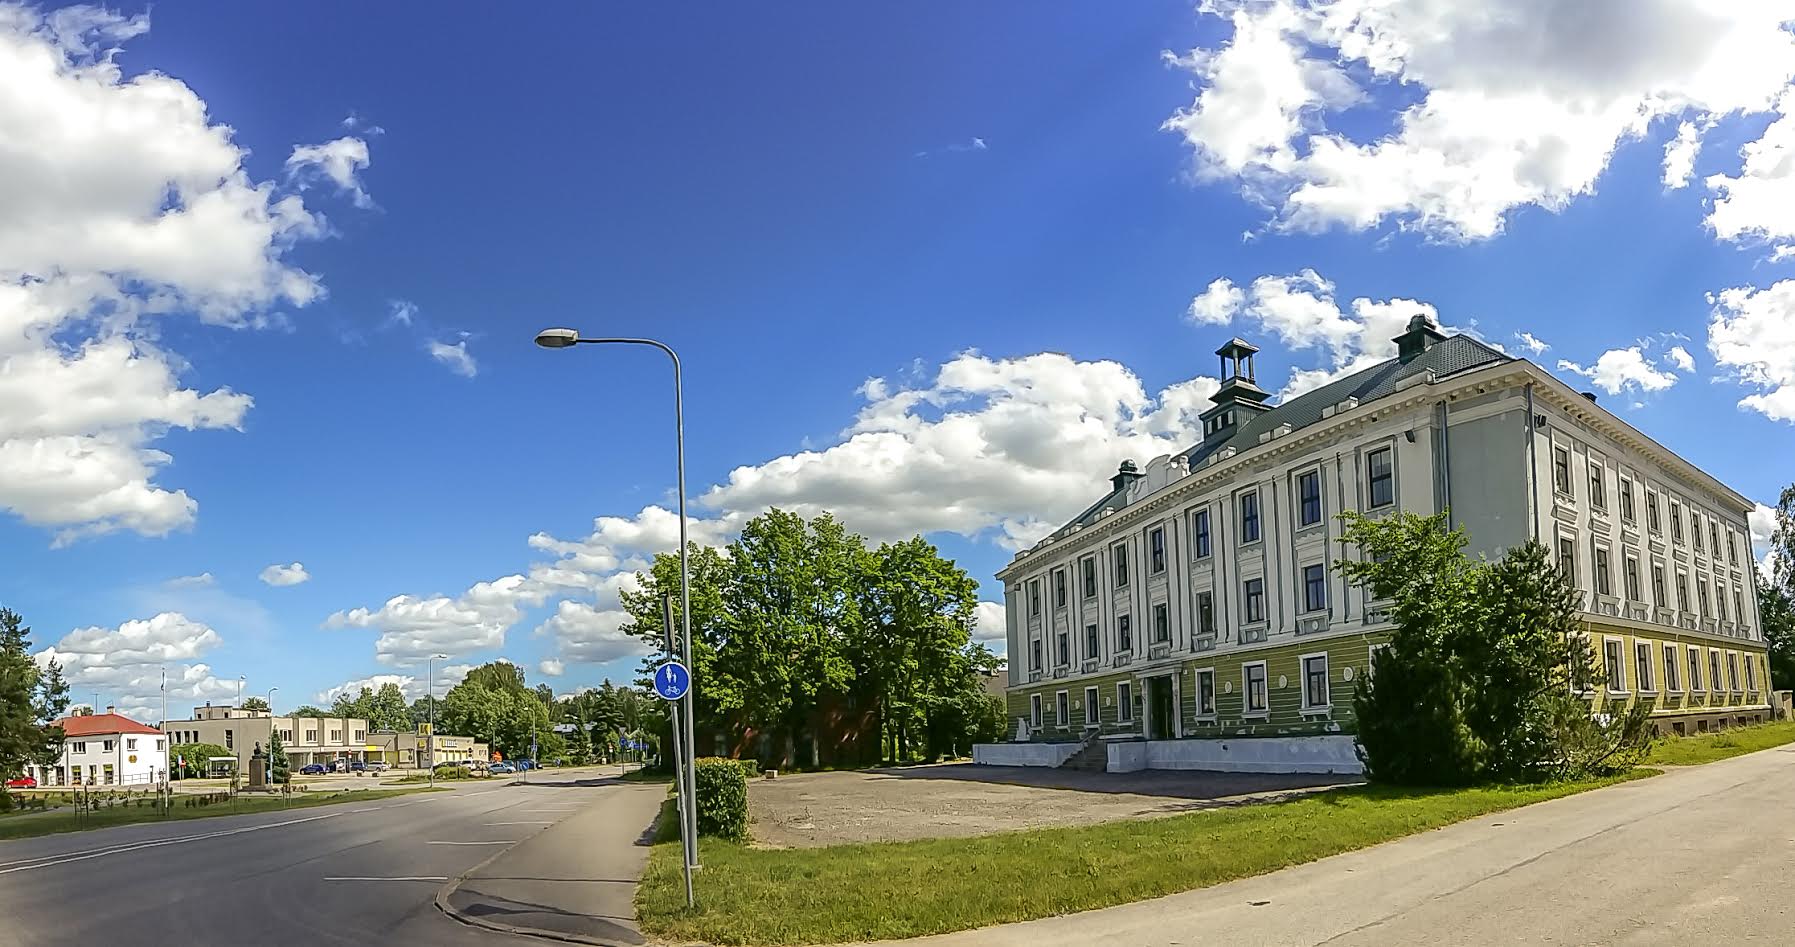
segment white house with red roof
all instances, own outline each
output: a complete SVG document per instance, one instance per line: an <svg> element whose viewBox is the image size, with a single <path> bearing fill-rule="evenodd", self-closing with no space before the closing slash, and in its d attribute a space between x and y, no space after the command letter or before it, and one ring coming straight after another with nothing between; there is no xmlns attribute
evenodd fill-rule
<svg viewBox="0 0 1795 947"><path fill-rule="evenodd" d="M55 767L28 766L28 773L36 778L40 786L69 785L79 782L98 786L151 787L165 779L168 769L166 736L157 729L116 713L112 706L104 714L65 717L55 722L65 731L61 759Z"/></svg>

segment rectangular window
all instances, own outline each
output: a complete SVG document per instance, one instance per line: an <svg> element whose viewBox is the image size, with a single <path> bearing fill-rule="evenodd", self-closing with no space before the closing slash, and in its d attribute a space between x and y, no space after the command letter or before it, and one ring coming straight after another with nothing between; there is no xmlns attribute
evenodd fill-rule
<svg viewBox="0 0 1795 947"><path fill-rule="evenodd" d="M1041 583L1039 579L1029 581L1028 586L1030 607L1029 611L1030 617L1039 617L1041 610Z"/></svg>
<svg viewBox="0 0 1795 947"><path fill-rule="evenodd" d="M1727 652L1727 666L1729 691L1740 691L1739 680L1738 652Z"/></svg>
<svg viewBox="0 0 1795 947"><path fill-rule="evenodd" d="M1043 724L1042 695L1037 693L1030 695L1030 723L1031 729L1041 729Z"/></svg>
<svg viewBox="0 0 1795 947"><path fill-rule="evenodd" d="M341 731L337 730L331 730L329 733L329 740L333 743L341 743ZM1038 667L1038 658L1036 663Z"/></svg>
<svg viewBox="0 0 1795 947"><path fill-rule="evenodd" d="M1721 656L1719 650L1710 650L1708 654L1709 660L1709 686L1711 691L1717 692L1722 690L1723 684L1721 673Z"/></svg>
<svg viewBox="0 0 1795 947"><path fill-rule="evenodd" d="M1132 688L1131 683L1127 681L1121 681L1116 684L1116 694L1117 718L1118 722L1128 723L1133 721Z"/></svg>
<svg viewBox="0 0 1795 947"><path fill-rule="evenodd" d="M1063 727L1068 725L1070 717L1068 691L1061 690L1056 692L1056 726Z"/></svg>
<svg viewBox="0 0 1795 947"><path fill-rule="evenodd" d="M1304 601L1305 611L1312 612L1324 610L1327 606L1325 567L1320 564L1312 564L1303 567Z"/></svg>
<svg viewBox="0 0 1795 947"><path fill-rule="evenodd" d="M1717 579L1715 583L1715 605L1717 618L1722 622L1729 621L1726 608L1725 587L1723 582Z"/></svg>
<svg viewBox="0 0 1795 947"><path fill-rule="evenodd" d="M1169 628L1168 605L1164 603L1153 605L1154 641L1158 643L1165 643L1170 641Z"/></svg>
<svg viewBox="0 0 1795 947"><path fill-rule="evenodd" d="M1699 553L1704 551L1701 513L1692 509L1690 513L1690 523L1692 535L1692 545L1694 550Z"/></svg>
<svg viewBox="0 0 1795 947"><path fill-rule="evenodd" d="M1069 647L1069 636L1066 630L1062 629L1056 633L1056 643L1057 651L1055 656L1059 665L1063 665L1069 662L1071 658Z"/></svg>
<svg viewBox="0 0 1795 947"><path fill-rule="evenodd" d="M1392 451L1386 447L1371 451L1367 456L1367 474L1369 507L1374 509L1392 504L1394 500L1394 489Z"/></svg>
<svg viewBox="0 0 1795 947"><path fill-rule="evenodd" d="M1261 661L1243 665L1243 679L1246 714L1265 714L1268 709L1267 684L1267 672L1265 662Z"/></svg>
<svg viewBox="0 0 1795 947"><path fill-rule="evenodd" d="M1304 682L1304 709L1311 710L1325 708L1330 706L1328 660L1328 656L1323 653L1302 657L1302 663Z"/></svg>
<svg viewBox="0 0 1795 947"><path fill-rule="evenodd" d="M1631 556L1627 556L1624 565L1625 579L1625 589L1628 600L1632 602L1642 602L1638 559Z"/></svg>
<svg viewBox="0 0 1795 947"><path fill-rule="evenodd" d="M1667 691L1676 692L1681 690L1680 681L1680 665L1676 645L1667 643L1663 647L1663 656L1665 671L1665 686Z"/></svg>
<svg viewBox="0 0 1795 947"><path fill-rule="evenodd" d="M1607 689L1611 692L1626 692L1625 672L1623 662L1622 643L1619 639L1605 639L1604 644L1605 670L1607 681Z"/></svg>
<svg viewBox="0 0 1795 947"><path fill-rule="evenodd" d="M1634 522L1635 512L1632 481L1624 476L1618 479L1619 512L1623 522L1630 523Z"/></svg>
<svg viewBox="0 0 1795 947"><path fill-rule="evenodd" d="M1746 690L1749 692L1755 692L1757 688L1755 671L1756 667L1756 658L1748 655L1744 663Z"/></svg>
<svg viewBox="0 0 1795 947"><path fill-rule="evenodd" d="M1300 473L1297 478L1299 501L1299 525L1304 527L1320 524L1322 517L1322 499L1319 473L1315 471Z"/></svg>
<svg viewBox="0 0 1795 947"><path fill-rule="evenodd" d="M1115 585L1118 589L1127 587L1129 582L1128 555L1127 545L1119 544L1112 548L1112 555L1115 566Z"/></svg>
<svg viewBox="0 0 1795 947"><path fill-rule="evenodd" d="M1194 557L1198 559L1208 558L1211 554L1211 541L1210 518L1209 510L1203 509L1195 512L1193 517Z"/></svg>
<svg viewBox="0 0 1795 947"><path fill-rule="evenodd" d="M1661 525L1656 494L1648 490L1645 497L1646 505L1648 530L1652 533L1656 534L1661 532Z"/></svg>
<svg viewBox="0 0 1795 947"><path fill-rule="evenodd" d="M1150 564L1152 574L1162 574L1166 568L1165 534L1163 528L1155 528L1149 532Z"/></svg>
<svg viewBox="0 0 1795 947"><path fill-rule="evenodd" d="M1568 447L1554 447L1554 464L1553 469L1555 490L1560 493L1569 495L1572 491L1570 465L1570 452Z"/></svg>
<svg viewBox="0 0 1795 947"><path fill-rule="evenodd" d="M1611 594L1609 567L1609 554L1606 548L1598 546L1594 549L1595 589L1597 594L1606 596Z"/></svg>
<svg viewBox="0 0 1795 947"><path fill-rule="evenodd" d="M1687 574L1680 569L1676 574L1676 587L1677 607L1680 612L1689 612L1689 606L1687 584Z"/></svg>
<svg viewBox="0 0 1795 947"><path fill-rule="evenodd" d="M105 740L103 743L103 752L112 752L115 748L115 740Z"/></svg>
<svg viewBox="0 0 1795 947"><path fill-rule="evenodd" d="M1243 584L1243 619L1245 623L1256 623L1265 621L1264 581L1261 577L1246 580Z"/></svg>
<svg viewBox="0 0 1795 947"><path fill-rule="evenodd" d="M1717 519L1709 518L1709 525L1710 547L1717 558L1722 548Z"/></svg>
<svg viewBox="0 0 1795 947"><path fill-rule="evenodd" d="M1099 655L1099 630L1097 624L1087 624L1085 629L1086 639L1085 643L1086 649L1085 658L1089 660L1096 660Z"/></svg>
<svg viewBox="0 0 1795 947"><path fill-rule="evenodd" d="M1574 557L1574 540L1561 537L1558 543L1558 565L1561 571L1565 574L1572 584L1576 584L1576 573Z"/></svg>
<svg viewBox="0 0 1795 947"><path fill-rule="evenodd" d="M234 735L232 729L227 729L224 731L225 735L225 745L227 749L234 748Z"/></svg>
<svg viewBox="0 0 1795 947"><path fill-rule="evenodd" d="M1213 598L1213 594L1208 591L1196 593L1197 630L1199 635L1213 635L1216 630Z"/></svg>
<svg viewBox="0 0 1795 947"><path fill-rule="evenodd" d="M1734 609L1734 620L1743 625L1747 620L1747 616L1744 605L1743 592L1739 587L1735 586L1733 595Z"/></svg>
<svg viewBox="0 0 1795 947"><path fill-rule="evenodd" d="M1738 554L1739 546L1737 533L1729 529L1728 536L1728 556L1730 564L1736 566L1738 563Z"/></svg>
<svg viewBox="0 0 1795 947"><path fill-rule="evenodd" d="M1085 687L1084 696L1084 711L1085 725L1088 729L1100 726L1099 688L1095 686Z"/></svg>
<svg viewBox="0 0 1795 947"><path fill-rule="evenodd" d="M1650 692L1655 690L1654 686L1651 650L1649 642L1637 641L1635 645L1635 679L1638 689L1643 692Z"/></svg>
<svg viewBox="0 0 1795 947"><path fill-rule="evenodd" d="M1710 604L1707 584L1698 577L1697 584L1697 588L1699 608L1699 613L1702 618L1707 618L1710 613Z"/></svg>
<svg viewBox="0 0 1795 947"><path fill-rule="evenodd" d="M1243 544L1255 542L1260 539L1259 497L1257 491L1242 493L1238 499L1241 537L1239 541Z"/></svg>
<svg viewBox="0 0 1795 947"><path fill-rule="evenodd" d="M309 729L305 731L305 740L307 744L317 744L317 729Z"/></svg>
<svg viewBox="0 0 1795 947"><path fill-rule="evenodd" d="M1605 511L1607 508L1602 465L1593 461L1590 465L1590 499L1592 508Z"/></svg>
<svg viewBox="0 0 1795 947"><path fill-rule="evenodd" d="M126 751L135 751L137 742L136 738L132 737L128 737L126 740Z"/></svg>
<svg viewBox="0 0 1795 947"><path fill-rule="evenodd" d="M1042 664L1042 645L1040 639L1032 639L1030 642L1030 670L1037 671L1041 670ZM333 741L337 735L333 730Z"/></svg>
<svg viewBox="0 0 1795 947"><path fill-rule="evenodd" d="M1212 716L1216 713L1215 704L1215 673L1213 669L1203 669L1195 672L1197 711L1197 716Z"/></svg>
<svg viewBox="0 0 1795 947"><path fill-rule="evenodd" d="M1687 650L1687 662L1689 674L1689 691L1703 691L1703 681L1701 657L1699 648L1692 646Z"/></svg>
<svg viewBox="0 0 1795 947"><path fill-rule="evenodd" d="M1066 573L1064 569L1054 571L1054 608L1063 610L1067 605L1067 592Z"/></svg>
<svg viewBox="0 0 1795 947"><path fill-rule="evenodd" d="M1672 537L1674 542L1680 546L1683 542L1683 524L1681 506L1673 499L1670 503L1670 516Z"/></svg>
<svg viewBox="0 0 1795 947"><path fill-rule="evenodd" d="M1088 600L1096 597L1096 565L1094 556L1082 559L1080 565L1082 578L1083 598Z"/></svg>
<svg viewBox="0 0 1795 947"><path fill-rule="evenodd" d="M1132 652L1132 639L1131 616L1127 615L1117 617L1117 651L1122 652Z"/></svg>

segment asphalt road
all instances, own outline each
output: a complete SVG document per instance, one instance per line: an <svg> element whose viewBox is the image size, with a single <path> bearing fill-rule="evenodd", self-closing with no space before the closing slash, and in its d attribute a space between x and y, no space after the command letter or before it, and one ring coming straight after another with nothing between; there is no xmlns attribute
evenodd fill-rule
<svg viewBox="0 0 1795 947"><path fill-rule="evenodd" d="M443 915L431 901L448 880L589 806L604 805L610 787L597 771L531 773L537 784L514 786L479 783L441 792L252 815L131 826L0 843L0 945L139 944L421 944L438 945L542 943L468 927Z"/></svg>
<svg viewBox="0 0 1795 947"><path fill-rule="evenodd" d="M1785 945L1795 942L1795 745L1695 767L1472 820L1364 850L1210 888L1109 909L904 942L909 947L1081 947L1088 945L1328 945L1332 947L1457 947L1461 945Z"/></svg>

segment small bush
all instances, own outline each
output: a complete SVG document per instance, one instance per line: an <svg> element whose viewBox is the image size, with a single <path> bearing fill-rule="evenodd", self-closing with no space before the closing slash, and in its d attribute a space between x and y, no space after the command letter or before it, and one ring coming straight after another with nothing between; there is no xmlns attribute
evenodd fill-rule
<svg viewBox="0 0 1795 947"><path fill-rule="evenodd" d="M752 780L761 776L763 771L761 768L757 759L741 759L736 761L742 768L745 778Z"/></svg>
<svg viewBox="0 0 1795 947"><path fill-rule="evenodd" d="M746 772L740 761L718 758L703 758L695 762L695 789L698 831L700 835L710 835L737 840L746 837L748 817Z"/></svg>

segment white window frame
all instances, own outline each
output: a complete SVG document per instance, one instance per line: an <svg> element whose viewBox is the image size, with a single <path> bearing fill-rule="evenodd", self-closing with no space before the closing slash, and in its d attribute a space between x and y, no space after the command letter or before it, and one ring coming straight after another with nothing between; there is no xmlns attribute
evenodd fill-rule
<svg viewBox="0 0 1795 947"><path fill-rule="evenodd" d="M1554 492L1560 496L1574 497L1574 478L1571 471L1574 458L1570 445L1554 441L1552 445L1552 477ZM1562 464L1560 464L1560 455L1562 455Z"/></svg>
<svg viewBox="0 0 1795 947"><path fill-rule="evenodd" d="M1265 581L1263 576L1242 577L1241 584L1241 617L1243 625L1258 625L1266 622L1268 610L1266 598ZM1259 582L1258 596L1260 613L1256 616L1251 615L1250 603L1252 598L1249 584L1253 582Z"/></svg>
<svg viewBox="0 0 1795 947"><path fill-rule="evenodd" d="M1214 635L1218 633L1218 625L1216 617L1214 593L1212 589L1197 591L1193 597L1195 615L1193 616L1197 635L1202 636ZM1205 612L1203 606L1205 597L1208 605L1207 614L1209 621L1208 627L1204 627L1203 621Z"/></svg>
<svg viewBox="0 0 1795 947"><path fill-rule="evenodd" d="M1299 530L1312 528L1322 525L1326 519L1325 489L1320 467L1310 467L1294 473L1297 514L1297 526ZM1315 519L1311 521L1303 520L1306 513L1303 492L1304 478L1314 478L1315 490Z"/></svg>
<svg viewBox="0 0 1795 947"><path fill-rule="evenodd" d="M1096 623L1086 623L1084 627L1085 635L1083 644L1086 652L1080 660L1098 660L1101 655L1101 642L1100 626Z"/></svg>
<svg viewBox="0 0 1795 947"><path fill-rule="evenodd" d="M1607 677L1606 688L1609 694L1628 694L1625 642L1622 638L1611 636L1604 636L1603 645L1604 660L1603 665ZM1615 678L1617 669L1620 680L1618 687ZM1611 661L1610 650L1611 645L1615 650Z"/></svg>
<svg viewBox="0 0 1795 947"><path fill-rule="evenodd" d="M1151 609L1153 628L1152 632L1154 637L1151 644L1169 644L1172 640L1172 631L1169 618L1169 602L1160 602L1152 604ZM1163 637L1160 633L1163 627Z"/></svg>
<svg viewBox="0 0 1795 947"><path fill-rule="evenodd" d="M1709 693L1726 693L1721 686L1722 682L1720 675L1721 667L1721 650L1710 648L1708 652L1708 668L1710 680Z"/></svg>
<svg viewBox="0 0 1795 947"><path fill-rule="evenodd" d="M1301 686L1302 711L1306 713L1315 713L1331 711L1332 707L1331 694L1331 663L1327 651L1322 651L1299 655L1299 670ZM1322 663L1322 683L1326 698L1324 702L1312 703L1309 689L1310 661L1318 657Z"/></svg>
<svg viewBox="0 0 1795 947"><path fill-rule="evenodd" d="M1044 718L1042 694L1037 692L1030 695L1030 725L1032 730L1043 730Z"/></svg>
<svg viewBox="0 0 1795 947"><path fill-rule="evenodd" d="M1169 566L1170 550L1165 527L1161 524L1153 527L1148 532L1148 553L1149 575L1156 576L1165 574ZM1156 537L1159 545L1157 552L1152 548Z"/></svg>
<svg viewBox="0 0 1795 947"><path fill-rule="evenodd" d="M1070 715L1069 691L1063 689L1055 691L1055 723L1057 728L1063 729L1069 727Z"/></svg>
<svg viewBox="0 0 1795 947"><path fill-rule="evenodd" d="M1093 554L1084 556L1079 559L1078 574L1079 601L1082 603L1090 601L1097 597L1099 590L1097 557ZM1084 581L1087 575L1091 578L1089 582Z"/></svg>
<svg viewBox="0 0 1795 947"><path fill-rule="evenodd" d="M1666 693L1680 693L1682 689L1680 661L1680 650L1675 643L1666 642L1661 649L1666 659L1665 689Z"/></svg>
<svg viewBox="0 0 1795 947"><path fill-rule="evenodd" d="M1738 652L1729 650L1726 654L1727 659L1728 691L1732 693L1741 693L1739 669Z"/></svg>
<svg viewBox="0 0 1795 947"><path fill-rule="evenodd" d="M1116 683L1116 689L1117 723L1134 723L1134 716L1132 702L1132 681L1122 680Z"/></svg>
<svg viewBox="0 0 1795 947"><path fill-rule="evenodd" d="M1191 511L1193 561L1201 561L1213 557L1214 543L1213 518L1208 507L1204 506Z"/></svg>
<svg viewBox="0 0 1795 947"><path fill-rule="evenodd" d="M1395 462L1393 445L1386 444L1368 449L1365 453L1365 501L1367 510L1374 510L1395 507L1398 497L1397 470ZM1376 478L1373 472L1373 460L1381 453L1388 453L1389 474L1387 478L1389 485L1389 500L1377 502L1375 496L1375 486Z"/></svg>
<svg viewBox="0 0 1795 947"><path fill-rule="evenodd" d="M1242 718L1270 718L1269 700L1269 683L1268 666L1265 660L1251 661L1241 664L1243 709ZM1264 686L1264 708L1253 709L1252 704L1253 698L1251 669L1259 668Z"/></svg>
<svg viewBox="0 0 1795 947"><path fill-rule="evenodd" d="M1110 548L1112 555L1112 576L1113 588L1118 589L1130 588L1131 578L1131 566L1126 542L1112 544Z"/></svg>
<svg viewBox="0 0 1795 947"><path fill-rule="evenodd" d="M1098 701L1100 697L1100 688L1096 685L1085 686L1084 693L1084 728L1089 730L1101 728L1101 715Z"/></svg>
<svg viewBox="0 0 1795 947"><path fill-rule="evenodd" d="M1656 694L1657 690L1654 670L1652 662L1652 648L1650 640L1634 639L1634 674L1638 692L1642 694Z"/></svg>
<svg viewBox="0 0 1795 947"><path fill-rule="evenodd" d="M1116 616L1116 654L1133 654L1135 641L1135 630L1132 624L1132 618L1130 614L1125 613ZM1123 640L1124 632L1126 632L1126 647Z"/></svg>
<svg viewBox="0 0 1795 947"><path fill-rule="evenodd" d="M1197 669L1193 672L1193 691L1197 719L1213 721L1217 718L1216 698L1217 694L1215 667L1211 666ZM1207 711L1203 705L1204 692L1203 679L1206 674L1209 682L1208 692L1209 704Z"/></svg>
<svg viewBox="0 0 1795 947"><path fill-rule="evenodd" d="M1686 688L1688 693L1705 693L1707 689L1704 685L1705 671L1702 649L1698 646L1690 645L1685 649L1688 662L1689 679Z"/></svg>
<svg viewBox="0 0 1795 947"><path fill-rule="evenodd" d="M1236 528L1239 538L1237 545L1242 546L1254 545L1263 541L1265 532L1264 527L1264 509L1260 492L1256 487L1238 492L1235 499L1236 515ZM1253 518L1253 538L1247 538L1246 501L1250 496L1252 500Z"/></svg>
<svg viewBox="0 0 1795 947"><path fill-rule="evenodd" d="M1314 614L1324 612L1329 610L1327 572L1325 563L1305 563L1300 565L1298 574L1301 584L1303 609L1305 614ZM1312 604L1309 599L1309 590L1308 571L1311 567L1321 569L1321 600L1319 604Z"/></svg>
<svg viewBox="0 0 1795 947"><path fill-rule="evenodd" d="M1747 693L1757 692L1758 688L1756 680L1756 664L1755 655L1747 653L1743 661L1745 673L1744 675Z"/></svg>

